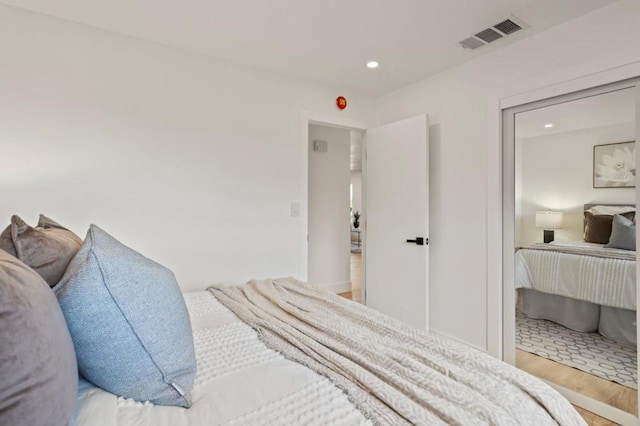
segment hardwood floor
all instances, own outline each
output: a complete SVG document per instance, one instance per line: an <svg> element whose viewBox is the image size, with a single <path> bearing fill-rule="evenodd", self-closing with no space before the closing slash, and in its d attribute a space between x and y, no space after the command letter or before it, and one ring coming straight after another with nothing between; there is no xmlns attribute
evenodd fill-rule
<svg viewBox="0 0 640 426"><path fill-rule="evenodd" d="M516 350L516 366L534 375L573 390L627 412L637 415L638 411L637 402L637 390L632 389L587 373L582 371L524 351ZM611 422L585 410L577 409L589 424L598 425L615 424Z"/></svg>
<svg viewBox="0 0 640 426"><path fill-rule="evenodd" d="M351 253L351 276L352 288L350 292L346 292L338 294L341 296L359 303L362 303L362 258L361 253Z"/></svg>
<svg viewBox="0 0 640 426"><path fill-rule="evenodd" d="M362 303L362 257L361 253L351 253L351 280L352 284L351 299L359 303Z"/></svg>

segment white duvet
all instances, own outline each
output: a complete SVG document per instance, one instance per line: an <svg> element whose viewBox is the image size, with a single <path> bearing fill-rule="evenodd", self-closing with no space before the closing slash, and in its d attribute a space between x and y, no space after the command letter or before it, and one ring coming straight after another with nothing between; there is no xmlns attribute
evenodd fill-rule
<svg viewBox="0 0 640 426"><path fill-rule="evenodd" d="M236 317L208 291L184 294L191 317L197 363L197 373L192 394L193 403L191 408L166 407L140 403L115 396L97 388L91 388L80 397L81 402L77 420L80 426L102 426L259 425L359 425L370 424L348 399L346 395L325 378L267 348L259 339L255 331Z"/></svg>
<svg viewBox="0 0 640 426"><path fill-rule="evenodd" d="M632 310L636 310L636 261L616 257L616 252L635 253L616 249L607 249L600 244L567 241L553 243L548 246L557 246L560 251L538 250L525 247L517 251L515 255L515 287L533 289L542 292L590 302L601 305ZM587 253L592 250L595 255L587 255L562 252L562 248L579 249ZM600 257L595 254L599 252L612 255L610 257Z"/></svg>

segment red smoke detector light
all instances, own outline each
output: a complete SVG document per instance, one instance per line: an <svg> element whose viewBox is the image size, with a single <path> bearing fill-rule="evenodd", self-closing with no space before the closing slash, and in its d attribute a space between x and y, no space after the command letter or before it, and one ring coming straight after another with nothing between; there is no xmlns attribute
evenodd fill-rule
<svg viewBox="0 0 640 426"><path fill-rule="evenodd" d="M343 110L347 107L347 101L345 97L341 96L339 96L336 100L336 104L338 108L338 109Z"/></svg>

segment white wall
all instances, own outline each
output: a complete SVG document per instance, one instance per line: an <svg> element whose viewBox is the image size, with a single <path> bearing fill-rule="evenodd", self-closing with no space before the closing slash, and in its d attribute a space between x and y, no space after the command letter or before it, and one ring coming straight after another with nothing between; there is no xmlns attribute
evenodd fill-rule
<svg viewBox="0 0 640 426"><path fill-rule="evenodd" d="M583 205L589 203L635 203L635 188L593 188L593 146L595 145L635 140L635 122L627 123L553 134L523 139L520 143L522 154L521 173L522 183L520 227L517 232L516 245L524 245L536 242L542 242L543 231L535 227L535 212L543 210L563 211L563 228L555 231L555 240L583 240Z"/></svg>
<svg viewBox="0 0 640 426"><path fill-rule="evenodd" d="M0 5L0 142L3 150L0 159L0 218L7 225L11 214L18 214L32 224L42 212L83 236L91 223L95 223L140 252L174 270L184 290L202 289L218 281L243 281L253 278L297 275L299 263L299 218L291 217L291 203L298 200L300 191L301 109L345 116L370 123L373 116L373 99L353 92L245 69L136 39ZM342 113L335 109L335 99L339 94L348 97L350 107Z"/></svg>
<svg viewBox="0 0 640 426"><path fill-rule="evenodd" d="M323 126L309 125L309 189L308 278L309 283L322 286L348 283L350 279L350 234L349 211L350 157L350 132L347 130ZM328 152L313 152L313 140L322 140L328 143ZM343 291L349 291L349 286Z"/></svg>
<svg viewBox="0 0 640 426"><path fill-rule="evenodd" d="M243 281L253 277L297 275L300 250L298 219L290 217L290 203L298 199L300 188L300 109L335 113L334 99L340 94L349 98L349 108L341 114L359 120L383 124L423 113L430 115L431 248L430 289L430 324L434 329L486 348L486 253L487 145L488 98L495 90L563 69L579 73L581 64L630 52L640 58L640 1L620 0L614 4L377 99L374 107L372 99L350 91L308 83L241 68L116 34L0 5L0 140L3 150L0 159L0 219L16 213L33 223L41 211L83 235L92 221L143 253L173 269L184 289L196 289L221 280Z"/></svg>
<svg viewBox="0 0 640 426"><path fill-rule="evenodd" d="M430 279L430 324L432 328L483 348L487 348L487 210L487 166L488 144L496 142L488 140L488 108L490 98L500 86L509 86L563 69L579 73L581 64L616 56L622 52L630 52L640 60L640 27L637 23L640 16L640 3L636 0L620 0L612 5L488 54L450 70L378 98L376 104L376 124L380 125L424 113L429 114L430 126Z"/></svg>

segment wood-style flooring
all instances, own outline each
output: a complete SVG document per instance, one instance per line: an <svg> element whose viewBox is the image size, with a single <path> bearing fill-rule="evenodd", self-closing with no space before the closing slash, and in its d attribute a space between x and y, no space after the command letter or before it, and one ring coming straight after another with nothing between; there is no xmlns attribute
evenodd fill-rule
<svg viewBox="0 0 640 426"><path fill-rule="evenodd" d="M638 411L637 402L637 390L632 389L587 373L582 371L524 351L516 350L516 366L536 376L570 389L627 412L637 415ZM595 423L589 423L589 419L583 414L583 410L578 410L589 424L600 425L607 424L614 424L609 421L598 417L594 414L585 411Z"/></svg>
<svg viewBox="0 0 640 426"><path fill-rule="evenodd" d="M350 292L341 293L340 295L346 298L357 302L362 304L362 257L361 253L351 253L351 267L351 276L352 288Z"/></svg>
<svg viewBox="0 0 640 426"><path fill-rule="evenodd" d="M517 350L517 366L522 369L539 377L549 379L563 386L577 391L596 399L604 401L613 406L637 415L637 391L597 377L529 353ZM344 297L362 303L362 260L361 253L351 253L351 271L352 291L339 294ZM602 426L616 424L579 407L574 407L585 420L589 426Z"/></svg>

